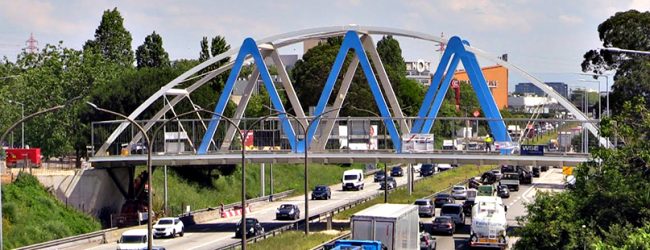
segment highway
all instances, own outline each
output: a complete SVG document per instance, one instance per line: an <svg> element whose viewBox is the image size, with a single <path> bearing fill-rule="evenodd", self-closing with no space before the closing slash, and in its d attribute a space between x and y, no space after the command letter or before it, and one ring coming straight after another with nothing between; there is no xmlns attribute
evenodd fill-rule
<svg viewBox="0 0 650 250"><path fill-rule="evenodd" d="M187 228L184 237L154 239L154 246L163 246L167 249L199 250L216 249L241 240L233 237L239 217L233 217L229 218L222 218L195 225ZM364 181L364 189L359 191L342 191L340 182L330 186L332 191L332 196L330 200L309 200L310 215L313 215L328 211L353 201L368 197L383 191L379 189L379 183L374 183L372 175L366 177ZM304 196L296 196L277 201L252 204L251 212L247 213L247 217L253 217L258 219L267 232L273 229L286 225L288 221L279 221L275 220L275 211L282 204L297 204L301 209L301 218L304 218ZM103 244L89 249L100 250L116 249L118 244L114 243ZM407 183L407 171L405 166L404 170L405 176L395 178L399 186ZM419 179L418 175L414 173L415 179Z"/></svg>
<svg viewBox="0 0 650 250"><path fill-rule="evenodd" d="M510 228L518 226L516 219L518 216L522 216L527 213L525 204L533 201L536 193L541 190L555 192L563 190L563 180L562 169L550 168L547 172L541 172L540 178L533 178L533 183L530 185L520 185L520 189L516 192L511 192L510 198L504 198L503 202L507 205L508 209L506 217ZM457 231L453 236L441 235L434 235L437 245L437 249L443 250L454 249L470 249L468 242L471 222L471 218L467 216L464 226L457 227ZM424 229L430 229L433 218L419 218L424 225ZM516 238L510 237L510 246L516 242ZM436 215L440 214L439 208L436 208ZM456 203L462 204L463 201L456 201Z"/></svg>

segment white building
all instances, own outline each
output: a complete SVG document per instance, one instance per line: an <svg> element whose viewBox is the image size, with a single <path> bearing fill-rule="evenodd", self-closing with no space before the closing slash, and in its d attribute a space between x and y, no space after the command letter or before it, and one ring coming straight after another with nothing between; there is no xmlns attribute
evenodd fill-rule
<svg viewBox="0 0 650 250"><path fill-rule="evenodd" d="M533 113L538 112L545 113L549 113L549 111L554 109L558 106L558 101L552 98L546 97L542 97L529 95L527 96L508 96L508 105L510 110L514 112L518 112Z"/></svg>

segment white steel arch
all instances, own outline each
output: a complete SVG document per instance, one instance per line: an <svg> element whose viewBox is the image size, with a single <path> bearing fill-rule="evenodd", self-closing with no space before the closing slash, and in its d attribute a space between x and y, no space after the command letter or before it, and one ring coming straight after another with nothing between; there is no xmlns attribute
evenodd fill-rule
<svg viewBox="0 0 650 250"><path fill-rule="evenodd" d="M350 30L363 34L376 35L389 35L405 37L438 43L440 42L447 43L447 39L425 33L401 29L371 26L347 25L343 26L333 26L307 29L285 33L261 39L256 41L260 49L267 49L271 47L275 50L293 44L302 42L309 39L339 36ZM584 126L599 139L600 145L609 146L609 141L599 136L598 130L589 118L561 95L538 79L515 65L500 59L478 48L466 45L465 49L480 57L517 72L543 91L556 100L579 120L583 122ZM240 47L236 47L207 60L182 74L164 86L151 96L130 114L128 118L135 119L157 100L163 97L167 91L186 81L203 69L215 63L238 53ZM185 89L190 94L211 79L231 68L233 64L229 62L206 75ZM115 129L96 153L97 156L104 156L108 148L123 131L131 124L124 122ZM176 96L154 115L144 127L147 131L152 127L155 121L160 119L170 108L182 100L183 96ZM133 138L132 142L138 141L141 135L139 134Z"/></svg>

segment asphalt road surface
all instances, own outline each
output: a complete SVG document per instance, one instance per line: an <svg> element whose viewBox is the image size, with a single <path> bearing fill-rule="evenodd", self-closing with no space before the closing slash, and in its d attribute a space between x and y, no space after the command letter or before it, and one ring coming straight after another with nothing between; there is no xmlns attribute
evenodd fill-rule
<svg viewBox="0 0 650 250"><path fill-rule="evenodd" d="M533 185L520 185L519 191L511 193L510 197L502 199L508 210L506 216L507 221L510 228L518 226L516 219L518 216L522 216L527 213L525 204L533 201L536 193L540 190L555 192L563 190L563 177L561 169L551 168L548 171L542 172L539 178L533 178ZM471 221L471 216L466 216L465 225L458 226L453 236L443 235L434 235L437 245L437 249L441 250L458 249L470 249L469 244L469 236ZM424 228L430 232L430 229L433 218L420 218L420 221L424 224ZM510 236L509 245L512 246L517 239ZM436 216L440 213L439 208L436 208ZM462 200L455 203L462 204Z"/></svg>

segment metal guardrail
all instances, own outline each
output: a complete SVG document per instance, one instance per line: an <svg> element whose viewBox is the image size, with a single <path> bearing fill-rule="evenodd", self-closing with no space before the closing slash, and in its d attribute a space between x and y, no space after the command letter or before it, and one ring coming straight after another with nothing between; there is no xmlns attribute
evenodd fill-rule
<svg viewBox="0 0 650 250"><path fill-rule="evenodd" d="M59 239L41 243L31 245L18 248L15 250L31 250L42 249L50 247L61 247L65 245L65 247L72 247L81 244L88 243L96 241L106 242L106 233L113 231L118 229L116 228L112 228L103 230L69 237ZM91 240L96 238L98 240Z"/></svg>
<svg viewBox="0 0 650 250"><path fill-rule="evenodd" d="M246 200L247 204L260 202L264 201L268 201L272 198L275 199L279 199L284 198L291 195L296 191L292 189L290 190L284 191L279 193L263 196ZM221 209L221 207L209 207L207 208L199 209L188 213L184 213L178 214L178 217L182 217L199 213L216 210ZM232 208L236 206L241 205L241 202L233 202L235 203L225 204L223 207L224 210Z"/></svg>

